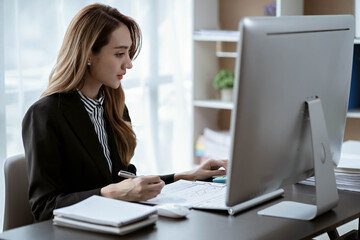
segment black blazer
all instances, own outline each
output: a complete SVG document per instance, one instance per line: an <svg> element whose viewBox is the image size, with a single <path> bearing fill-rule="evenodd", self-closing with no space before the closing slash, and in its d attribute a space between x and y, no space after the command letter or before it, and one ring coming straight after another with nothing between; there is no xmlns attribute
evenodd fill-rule
<svg viewBox="0 0 360 240"><path fill-rule="evenodd" d="M101 188L109 184L121 181L123 178L117 176L118 170L125 170L136 173L136 168L131 163L128 167L122 163L115 145L114 134L105 116L105 121L111 160L112 160L112 174L110 173L108 165L93 125L77 92L69 93L58 93L40 99L29 108L23 120L22 132L29 182L29 198L35 221L40 221L50 219L54 209L70 205L80 201L93 195L99 195ZM167 183L172 182L174 174L160 177ZM130 117L125 107L123 119L130 122Z"/></svg>

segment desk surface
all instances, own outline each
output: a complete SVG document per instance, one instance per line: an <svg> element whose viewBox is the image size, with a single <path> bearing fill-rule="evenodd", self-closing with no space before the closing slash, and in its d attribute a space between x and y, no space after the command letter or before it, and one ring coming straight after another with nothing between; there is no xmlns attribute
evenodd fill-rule
<svg viewBox="0 0 360 240"><path fill-rule="evenodd" d="M314 187L299 185L285 188L285 196L238 214L234 216L230 216L223 212L192 210L187 219L172 219L160 217L156 225L144 228L136 232L123 236L109 235L89 232L54 226L51 221L47 221L15 229L9 230L0 234L0 239L30 239L43 240L54 239L58 240L99 239L168 239L172 240L181 239L273 239L281 240L298 239L308 239L332 230L336 227L360 217L360 193L344 191L339 191L339 205L332 210L311 221L305 221L277 218L257 215L257 211L282 200L294 200L306 203L314 203Z"/></svg>

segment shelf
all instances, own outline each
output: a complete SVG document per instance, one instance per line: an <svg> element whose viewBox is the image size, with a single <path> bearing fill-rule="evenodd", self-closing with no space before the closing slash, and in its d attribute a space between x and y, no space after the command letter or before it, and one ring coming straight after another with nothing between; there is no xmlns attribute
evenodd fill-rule
<svg viewBox="0 0 360 240"><path fill-rule="evenodd" d="M232 58L236 58L237 56L237 52L216 52L216 56L219 57Z"/></svg>
<svg viewBox="0 0 360 240"><path fill-rule="evenodd" d="M360 118L360 109L352 109L354 110L349 110L347 113L347 118Z"/></svg>
<svg viewBox="0 0 360 240"><path fill-rule="evenodd" d="M239 39L239 32L237 31L216 30L215 30L199 30L194 32L193 39L196 41L210 41L229 42L237 42Z"/></svg>
<svg viewBox="0 0 360 240"><path fill-rule="evenodd" d="M193 101L193 105L197 107L211 108L224 109L233 109L234 104L232 103L234 102L227 102L219 100L215 100L216 99L212 100L195 100Z"/></svg>

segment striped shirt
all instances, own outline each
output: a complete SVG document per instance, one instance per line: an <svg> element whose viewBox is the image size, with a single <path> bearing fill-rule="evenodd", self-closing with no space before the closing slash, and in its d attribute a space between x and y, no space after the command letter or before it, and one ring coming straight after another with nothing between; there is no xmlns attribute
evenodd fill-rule
<svg viewBox="0 0 360 240"><path fill-rule="evenodd" d="M102 147L105 157L108 163L110 172L112 172L112 162L110 158L110 153L108 145L108 140L106 130L105 131L104 110L103 106L104 100L104 93L100 98L96 99L92 99L87 97L82 94L80 90L78 90L79 95L81 100L84 104L84 106L89 115L90 118L93 124L100 143Z"/></svg>

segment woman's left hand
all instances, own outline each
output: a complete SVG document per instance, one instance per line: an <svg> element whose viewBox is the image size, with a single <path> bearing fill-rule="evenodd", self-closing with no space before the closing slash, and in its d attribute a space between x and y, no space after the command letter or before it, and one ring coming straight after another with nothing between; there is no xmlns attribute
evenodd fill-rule
<svg viewBox="0 0 360 240"><path fill-rule="evenodd" d="M197 180L204 180L217 175L226 175L226 171L228 160L216 160L210 159L201 164L199 167L193 170L181 173L176 173L174 177L174 181L180 180L181 179L194 181ZM221 168L223 169L218 169Z"/></svg>

